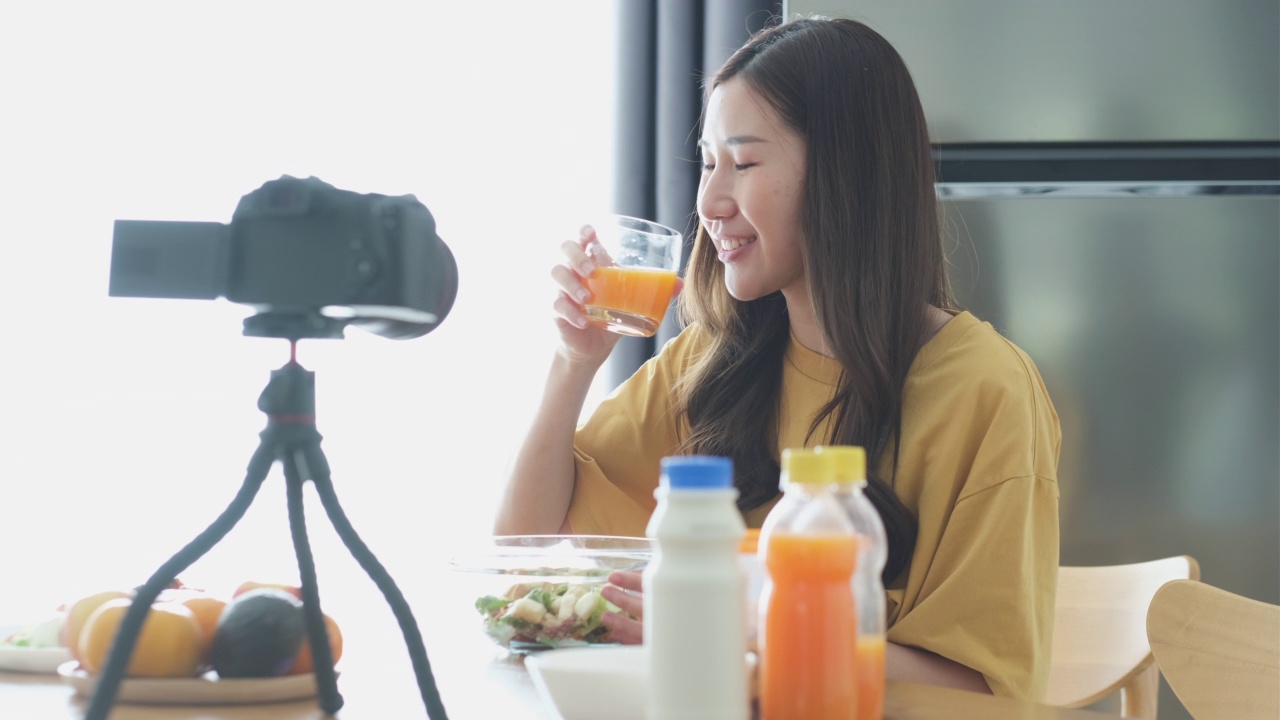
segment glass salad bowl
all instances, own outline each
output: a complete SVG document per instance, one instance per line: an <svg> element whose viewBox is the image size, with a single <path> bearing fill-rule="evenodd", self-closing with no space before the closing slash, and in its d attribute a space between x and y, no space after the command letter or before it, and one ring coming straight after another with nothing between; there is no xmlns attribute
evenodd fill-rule
<svg viewBox="0 0 1280 720"><path fill-rule="evenodd" d="M602 614L619 609L603 598L600 592L612 572L622 570L641 571L653 555L652 542L645 538L580 535L527 535L523 536L497 536L459 552L449 562L450 568L468 579L468 601L474 603L477 625L497 644L514 652L584 645L613 644L608 627L601 623Z"/></svg>

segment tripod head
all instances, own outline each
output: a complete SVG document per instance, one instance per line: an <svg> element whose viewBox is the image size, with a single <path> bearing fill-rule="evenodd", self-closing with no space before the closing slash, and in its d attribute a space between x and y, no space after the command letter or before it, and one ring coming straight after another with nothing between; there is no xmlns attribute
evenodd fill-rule
<svg viewBox="0 0 1280 720"><path fill-rule="evenodd" d="M277 311L262 311L243 319L244 336L288 339L292 342L303 339L343 339L345 328L349 321L328 316L316 311L281 312Z"/></svg>

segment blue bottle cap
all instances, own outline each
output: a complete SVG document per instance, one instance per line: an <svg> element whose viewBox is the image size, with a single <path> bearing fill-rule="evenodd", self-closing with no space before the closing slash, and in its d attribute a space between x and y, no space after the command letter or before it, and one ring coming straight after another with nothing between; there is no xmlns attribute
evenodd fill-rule
<svg viewBox="0 0 1280 720"><path fill-rule="evenodd" d="M662 483L673 489L725 489L733 487L733 466L730 458L714 456L674 456L661 458Z"/></svg>

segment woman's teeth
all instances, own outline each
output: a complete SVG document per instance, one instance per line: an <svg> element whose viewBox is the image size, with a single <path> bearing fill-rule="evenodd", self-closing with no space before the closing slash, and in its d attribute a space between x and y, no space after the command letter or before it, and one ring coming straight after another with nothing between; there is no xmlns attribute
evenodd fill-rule
<svg viewBox="0 0 1280 720"><path fill-rule="evenodd" d="M726 252L734 250L743 245L752 243L756 240L755 236L747 238L721 238L721 249Z"/></svg>

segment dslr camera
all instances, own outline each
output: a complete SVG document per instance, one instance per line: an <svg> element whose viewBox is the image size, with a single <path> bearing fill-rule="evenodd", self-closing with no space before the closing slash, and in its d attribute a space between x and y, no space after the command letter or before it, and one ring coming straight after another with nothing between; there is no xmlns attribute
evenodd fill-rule
<svg viewBox="0 0 1280 720"><path fill-rule="evenodd" d="M244 320L244 335L289 338L341 338L347 324L393 339L417 338L433 330L450 311L457 293L457 266L452 253L436 233L435 221L428 208L411 195L391 196L343 191L313 177L304 179L282 176L241 197L230 223L117 220L114 227L108 295L119 297L225 299L253 307L257 312Z"/></svg>

